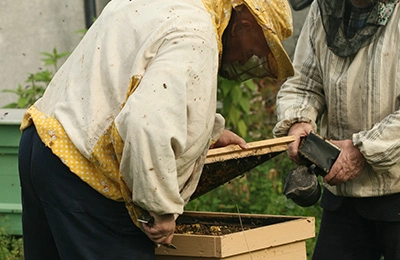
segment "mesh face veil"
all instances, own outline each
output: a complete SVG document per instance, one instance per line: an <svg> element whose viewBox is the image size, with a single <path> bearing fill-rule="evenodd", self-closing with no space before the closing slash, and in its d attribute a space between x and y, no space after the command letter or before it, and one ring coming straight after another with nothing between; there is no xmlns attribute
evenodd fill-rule
<svg viewBox="0 0 400 260"><path fill-rule="evenodd" d="M254 55L242 66L239 62L227 63L222 64L220 70L220 75L225 78L230 80L243 81L253 78L262 78L267 77L277 79L277 67L275 58L272 55L268 57L264 57L260 58Z"/></svg>
<svg viewBox="0 0 400 260"><path fill-rule="evenodd" d="M232 13L232 9L236 9L241 5L245 5L251 12L262 29L267 43L272 53L272 57L252 57L244 65L236 64L220 64L220 75L232 79L241 80L252 75L267 75L272 78L283 79L293 75L293 68L290 59L281 42L292 34L293 30L291 10L287 0L202 0L205 6L210 13L213 21L217 37L220 54L222 57L222 38L224 32L227 27Z"/></svg>

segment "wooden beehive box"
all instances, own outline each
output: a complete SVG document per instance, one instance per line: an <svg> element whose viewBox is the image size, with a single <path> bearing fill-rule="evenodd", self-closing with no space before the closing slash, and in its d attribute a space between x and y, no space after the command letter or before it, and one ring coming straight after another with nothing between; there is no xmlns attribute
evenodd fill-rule
<svg viewBox="0 0 400 260"><path fill-rule="evenodd" d="M221 234L205 234L185 233L179 234L178 230L174 236L173 243L178 249L172 249L162 246L156 249L156 260L168 260L177 259L194 260L203 259L212 260L216 259L235 260L258 260L262 259L277 260L307 260L305 240L315 236L315 221L313 217L278 216L274 215L252 214L242 214L207 212L186 212L177 219L177 231L183 224L191 226L194 230L202 225L212 230L216 230L226 228L233 233Z"/></svg>

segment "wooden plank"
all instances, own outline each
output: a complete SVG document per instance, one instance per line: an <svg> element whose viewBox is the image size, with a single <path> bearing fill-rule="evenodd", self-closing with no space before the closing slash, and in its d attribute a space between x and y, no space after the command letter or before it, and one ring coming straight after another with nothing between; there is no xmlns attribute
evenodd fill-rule
<svg viewBox="0 0 400 260"><path fill-rule="evenodd" d="M209 150L198 185L190 200L192 200L244 174L253 168L265 162L287 150L289 143L295 140L294 135L280 138L270 139L248 143L249 149L242 149L237 145L233 145Z"/></svg>
<svg viewBox="0 0 400 260"><path fill-rule="evenodd" d="M245 252L242 254L233 256L229 256L224 258L216 258L214 259L235 260L256 260L254 259L261 260L307 260L306 246L305 241L300 241L296 242L279 246L269 248L265 248L260 250L251 252L252 251Z"/></svg>
<svg viewBox="0 0 400 260"><path fill-rule="evenodd" d="M257 251L251 252L252 251L245 252L239 255L230 256L221 258L222 257L208 257L192 255L188 256L170 255L156 255L156 260L200 260L204 259L211 260L265 260L307 260L306 246L305 241L300 241L298 242L292 243L275 247L262 249Z"/></svg>
<svg viewBox="0 0 400 260"><path fill-rule="evenodd" d="M223 237L221 254L221 258L239 254L243 252L260 250L264 248L270 248L289 243L306 240L315 236L315 224L313 218L307 218L305 219L298 219L272 225L260 227L258 228L235 233L229 236L229 245L227 238Z"/></svg>
<svg viewBox="0 0 400 260"><path fill-rule="evenodd" d="M225 147L217 148L209 150L207 156L205 163L206 164L214 163L220 161L224 161L232 159L238 159L251 156L258 156L270 153L286 151L287 149L287 145L295 140L295 136L288 136L284 137L257 141L248 143L249 148L245 149L240 148L238 145L232 145Z"/></svg>
<svg viewBox="0 0 400 260"><path fill-rule="evenodd" d="M205 258L211 258L216 256L218 251L217 247L218 245L218 236L196 236L181 234L175 234L173 240L173 245L177 246L177 250L173 249L170 249L166 247L162 246L156 249L156 255L163 255L167 256L170 255L175 257L180 256L188 257L189 256L193 256Z"/></svg>

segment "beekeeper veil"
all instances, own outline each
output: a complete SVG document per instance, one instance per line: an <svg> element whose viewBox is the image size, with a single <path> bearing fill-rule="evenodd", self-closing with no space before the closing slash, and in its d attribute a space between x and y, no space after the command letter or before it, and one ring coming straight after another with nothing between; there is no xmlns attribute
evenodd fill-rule
<svg viewBox="0 0 400 260"><path fill-rule="evenodd" d="M222 54L222 35L227 27L232 14L232 10L244 4L253 15L258 24L260 25L267 43L272 53L272 57L262 57L254 56L249 59L246 63L242 65L237 62L225 64L221 64L220 73L224 77L241 81L251 78L256 77L260 78L267 77L278 79L284 79L294 74L291 61L281 42L292 35L293 30L291 10L289 3L285 0L202 0L212 17L218 40L220 56L220 61Z"/></svg>

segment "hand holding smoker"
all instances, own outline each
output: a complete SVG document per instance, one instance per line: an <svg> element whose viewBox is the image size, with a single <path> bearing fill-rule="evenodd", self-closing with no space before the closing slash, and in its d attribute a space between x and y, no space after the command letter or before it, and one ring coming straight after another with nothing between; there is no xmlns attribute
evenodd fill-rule
<svg viewBox="0 0 400 260"><path fill-rule="evenodd" d="M340 149L328 141L317 135L312 132L310 134L302 139L299 148L299 155L306 161L305 165L301 165L289 171L288 175L286 177L283 191L286 197L293 200L297 204L304 207L310 206L316 203L319 199L321 195L321 188L318 179L319 175L323 177L327 174L336 160L340 153Z"/></svg>

